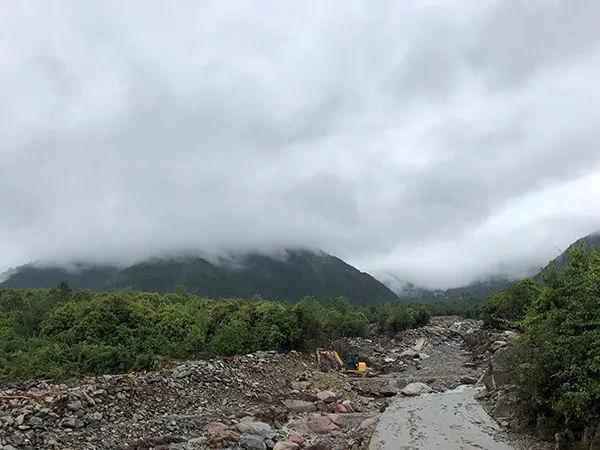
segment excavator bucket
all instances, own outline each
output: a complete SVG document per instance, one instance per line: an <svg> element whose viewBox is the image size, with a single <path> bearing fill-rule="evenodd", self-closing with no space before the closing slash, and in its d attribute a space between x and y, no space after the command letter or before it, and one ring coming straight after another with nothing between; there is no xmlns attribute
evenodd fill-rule
<svg viewBox="0 0 600 450"><path fill-rule="evenodd" d="M336 351L320 349L317 349L316 352L317 364L320 370L325 372L331 370L336 371L340 371L344 369L344 362Z"/></svg>

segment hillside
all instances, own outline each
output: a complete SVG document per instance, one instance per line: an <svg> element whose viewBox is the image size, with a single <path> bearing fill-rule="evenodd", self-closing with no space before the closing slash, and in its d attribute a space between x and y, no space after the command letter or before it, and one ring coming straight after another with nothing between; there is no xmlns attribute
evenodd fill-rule
<svg viewBox="0 0 600 450"><path fill-rule="evenodd" d="M597 231L577 240L572 244L562 253L557 257L551 261L534 277L536 280L540 280L544 271L551 267L555 267L556 269L560 269L566 265L570 251L574 248L581 246L582 244L589 248L593 248L600 252L600 231Z"/></svg>
<svg viewBox="0 0 600 450"><path fill-rule="evenodd" d="M29 264L12 270L6 277L0 288L24 288L53 287L65 280L72 289L89 289L101 291L112 291L127 288L162 293L173 291L178 286L182 286L192 293L215 298L233 297L250 298L256 295L266 299L295 301L305 296L313 296L318 298L343 296L353 303L372 304L398 299L394 293L370 275L360 271L336 257L323 252L316 252L305 250L287 250L285 258L281 258L262 254L248 254L240 256L233 262L214 263L199 256L188 256L176 258L158 258L138 263L124 268L79 264L69 270L58 267L43 267Z"/></svg>
<svg viewBox="0 0 600 450"><path fill-rule="evenodd" d="M435 302L452 302L460 300L483 300L507 287L514 282L502 277L492 277L485 279L476 281L464 286L442 290L438 289L432 290L420 287L408 282L403 282L402 279L392 274L383 274L381 277L382 281L402 299L409 301L426 303Z"/></svg>

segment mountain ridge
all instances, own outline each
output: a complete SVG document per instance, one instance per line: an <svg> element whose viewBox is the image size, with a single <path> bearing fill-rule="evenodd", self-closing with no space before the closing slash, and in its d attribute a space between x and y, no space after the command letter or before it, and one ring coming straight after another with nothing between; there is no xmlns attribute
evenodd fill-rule
<svg viewBox="0 0 600 450"><path fill-rule="evenodd" d="M50 288L65 280L72 289L88 289L102 291L113 291L123 289L132 289L162 293L171 292L181 285L192 293L215 298L239 297L250 298L257 296L270 300L296 301L306 296L323 297L346 297L352 303L370 304L398 300L396 294L369 274L359 270L340 259L325 252L302 249L286 249L284 257L257 253L239 254L235 259L212 262L201 256L183 255L175 257L156 257L121 268L116 266L84 263L73 263L70 268L48 265L41 266L33 264L24 265L10 271L4 281L0 283L0 288Z"/></svg>

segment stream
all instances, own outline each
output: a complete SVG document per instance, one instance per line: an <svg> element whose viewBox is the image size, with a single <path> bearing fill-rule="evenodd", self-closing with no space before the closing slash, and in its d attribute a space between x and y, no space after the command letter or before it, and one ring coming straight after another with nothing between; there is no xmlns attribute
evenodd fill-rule
<svg viewBox="0 0 600 450"><path fill-rule="evenodd" d="M455 389L440 393L424 394L417 397L398 397L382 416L373 437L369 448L373 450L413 450L435 449L452 450L467 449L510 450L514 448L500 437L501 432L500 428L475 399L476 387L461 386Z"/></svg>

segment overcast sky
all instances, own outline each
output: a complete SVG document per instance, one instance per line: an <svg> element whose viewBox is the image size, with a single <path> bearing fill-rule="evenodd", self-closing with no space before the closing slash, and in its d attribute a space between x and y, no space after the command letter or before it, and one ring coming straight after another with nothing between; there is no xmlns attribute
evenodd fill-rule
<svg viewBox="0 0 600 450"><path fill-rule="evenodd" d="M600 4L597 0L360 2L350 1L121 1L3 2L0 26L0 271L33 260L83 260L128 262L165 252L199 249L205 251L271 249L295 245L322 248L375 275L392 274L428 287L453 287L490 274L520 276L543 265L575 239L600 228Z"/></svg>

